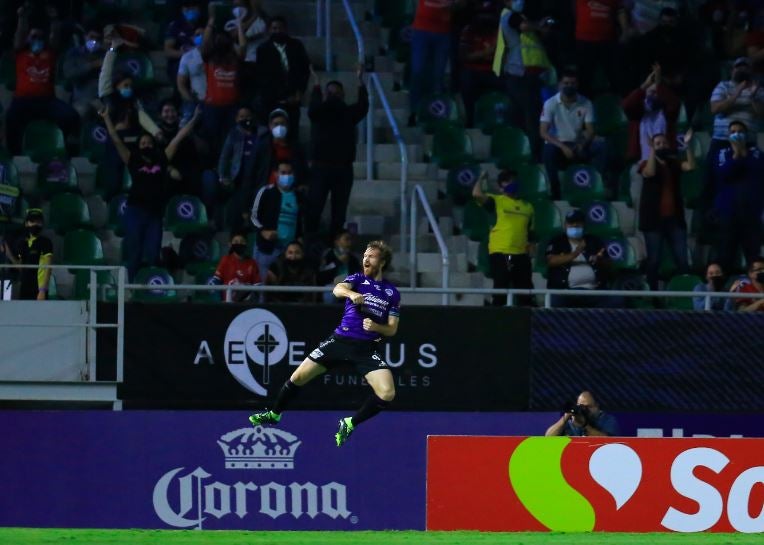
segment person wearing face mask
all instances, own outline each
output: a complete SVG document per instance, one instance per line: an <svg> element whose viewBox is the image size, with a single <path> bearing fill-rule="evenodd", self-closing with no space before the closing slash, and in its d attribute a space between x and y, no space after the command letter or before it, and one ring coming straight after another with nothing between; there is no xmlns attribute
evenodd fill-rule
<svg viewBox="0 0 764 545"><path fill-rule="evenodd" d="M534 210L533 205L519 198L519 183L516 171L506 170L499 173L498 182L500 193L484 193L484 187L489 177L484 171L473 188L472 194L478 203L491 213L496 213L496 222L489 234L488 247L490 268L494 289L533 289L531 257L533 234L531 229ZM493 295L493 305L504 306L507 302L507 295ZM522 305L530 305L532 300L531 296L520 296L515 299Z"/></svg>
<svg viewBox="0 0 764 545"><path fill-rule="evenodd" d="M280 162L285 161L292 163L297 186L300 192L306 191L307 174L308 170L305 151L296 138L290 138L291 127L289 114L284 109L278 109L271 111L268 120L268 132L258 139L255 154L254 174L252 178L252 184L247 199L248 204L258 189L267 184L274 185L277 181L279 175L278 171Z"/></svg>
<svg viewBox="0 0 764 545"><path fill-rule="evenodd" d="M6 144L12 155L22 155L22 139L25 128L32 121L39 119L52 121L59 126L67 137L71 153L77 152L74 140L78 136L79 116L71 106L56 97L54 88L56 71L58 42L52 41L48 46L48 39L42 25L34 21L30 24L29 9L26 4L18 9L18 23L14 37L16 87L5 117ZM50 37L55 40L55 34L51 31Z"/></svg>
<svg viewBox="0 0 764 545"><path fill-rule="evenodd" d="M261 283L261 278L257 262L248 255L246 231L231 231L229 254L222 257L215 271L211 283L217 285L255 285ZM227 302L238 302L252 299L252 292L230 290L223 293L223 300Z"/></svg>
<svg viewBox="0 0 764 545"><path fill-rule="evenodd" d="M353 238L350 232L346 229L342 229L335 234L334 238L333 247L326 249L321 259L321 263L318 275L318 281L319 285L335 285L343 279L350 275L361 271L361 263L357 256L352 253ZM330 294L325 294L324 301L329 303L333 302L333 298L326 297Z"/></svg>
<svg viewBox="0 0 764 545"><path fill-rule="evenodd" d="M732 271L740 248L744 257L749 261L759 253L762 228L762 212L764 208L764 155L756 145L750 142L747 125L734 120L729 126L729 135L730 147L719 152L718 160L714 167L714 177L716 181L716 189L714 201L714 211L718 224L719 236L717 254L717 259L725 270Z"/></svg>
<svg viewBox="0 0 764 545"><path fill-rule="evenodd" d="M686 221L680 179L683 172L695 170L695 158L691 148L692 129L685 136L686 153L684 160L680 160L671 145L666 134L655 134L650 141L650 152L647 159L639 165L638 170L643 178L642 190L639 205L639 228L644 235L646 250L646 274L648 283L653 291L658 289L658 274L664 242L668 244L679 274L689 273Z"/></svg>
<svg viewBox="0 0 764 545"><path fill-rule="evenodd" d="M760 295L764 293L764 257L760 256L755 256L749 262L747 273L747 281L738 283L736 288L732 291L736 293L743 293ZM735 308L739 311L750 312L760 312L764 311L764 298L758 298L756 299L734 299Z"/></svg>
<svg viewBox="0 0 764 545"><path fill-rule="evenodd" d="M705 293L724 292L725 278L723 270L719 263L715 262L711 262L707 265L705 277L706 283L697 284L692 291L705 294ZM726 302L734 300L721 298L711 298L711 310L725 310ZM705 297L693 297L693 306L694 310L705 310Z"/></svg>
<svg viewBox="0 0 764 545"><path fill-rule="evenodd" d="M167 59L167 74L170 81L174 81L177 77L180 59L187 52L195 47L194 38L196 28L203 25L202 13L199 2L195 0L184 0L181 4L181 12L178 18L171 21L166 30L164 41L164 53Z"/></svg>
<svg viewBox="0 0 764 545"><path fill-rule="evenodd" d="M44 221L42 210L35 208L27 210L24 224L26 233L24 237L17 240L12 250L4 240L2 249L5 255L14 265L51 265L53 257L53 246L51 240L41 234L43 229ZM47 268L33 269L21 269L20 280L20 289L19 298L23 300L46 300L48 296L48 290L51 273L51 269Z"/></svg>
<svg viewBox="0 0 764 545"><path fill-rule="evenodd" d="M101 30L95 28L89 28L86 32L83 45L73 47L66 53L63 63L62 71L65 81L70 85L72 91L70 101L75 110L83 117L90 113L93 101L98 97L98 78L103 59L103 43Z"/></svg>
<svg viewBox="0 0 764 545"><path fill-rule="evenodd" d="M197 105L205 100L207 88L207 78L204 63L201 54L201 47L203 40L204 26L197 26L194 30L192 39L194 46L182 55L177 71L176 86L183 102L181 107L182 113L180 124L185 125L191 117Z"/></svg>
<svg viewBox="0 0 764 545"><path fill-rule="evenodd" d="M196 139L193 134L180 143L173 160L169 162L171 169L171 174L170 195L183 194L190 194L201 196L201 174L202 170L199 159L199 150L201 146L197 145ZM164 137L164 142L171 142L181 129L178 110L175 100L167 98L160 103L159 125Z"/></svg>
<svg viewBox="0 0 764 545"><path fill-rule="evenodd" d="M269 267L266 279L266 283L270 285L287 286L316 286L316 271L312 263L306 259L303 245L297 240L289 242L283 253ZM316 293L298 293L274 292L267 294L267 301L273 303L309 303L316 302Z"/></svg>
<svg viewBox="0 0 764 545"><path fill-rule="evenodd" d="M311 154L312 164L308 203L308 212L306 231L310 233L318 233L320 220L328 196L331 192L331 210L330 233L336 233L345 226L347 208L353 183L353 165L356 155L357 126L368 114L368 93L363 80L363 69L360 65L357 69L358 86L358 100L352 104L346 104L344 88L339 81L330 81L326 86L325 99L322 93L319 78L311 68L315 84L312 92L308 115L311 121Z"/></svg>
<svg viewBox="0 0 764 545"><path fill-rule="evenodd" d="M261 271L268 271L270 266L285 248L289 242L296 239L302 235L303 227L304 204L301 194L294 191L295 181L293 166L289 161L280 161L278 167L278 180L276 184L263 186L257 193L251 212L250 219L257 232L254 256L259 266Z"/></svg>
<svg viewBox="0 0 764 545"><path fill-rule="evenodd" d="M252 179L255 163L255 150L258 139L253 113L251 108L244 106L238 109L236 116L236 124L230 131L224 143L218 163L218 201L229 201L226 225L233 228L248 224L249 214L245 213L251 201L247 200L247 196L252 190Z"/></svg>

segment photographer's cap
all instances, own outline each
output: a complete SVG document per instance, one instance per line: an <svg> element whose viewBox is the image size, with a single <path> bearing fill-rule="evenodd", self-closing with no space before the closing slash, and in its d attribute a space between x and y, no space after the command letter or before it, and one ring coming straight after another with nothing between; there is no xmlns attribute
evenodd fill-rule
<svg viewBox="0 0 764 545"><path fill-rule="evenodd" d="M42 209L37 208L31 208L27 210L25 217L25 221L29 221L38 220L44 221L44 217Z"/></svg>

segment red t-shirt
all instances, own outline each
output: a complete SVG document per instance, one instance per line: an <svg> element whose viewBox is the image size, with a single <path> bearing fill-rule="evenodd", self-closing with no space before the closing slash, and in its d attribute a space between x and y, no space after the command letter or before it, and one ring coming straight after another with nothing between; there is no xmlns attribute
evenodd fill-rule
<svg viewBox="0 0 764 545"><path fill-rule="evenodd" d="M492 72L493 60L493 54L481 60L466 61L466 56L479 52L482 52L489 48L495 51L497 42L497 33L495 29L489 29L489 32L482 31L469 24L461 33L460 42L460 53L463 58L463 67L470 70L488 72Z"/></svg>
<svg viewBox="0 0 764 545"><path fill-rule="evenodd" d="M452 11L454 0L419 0L414 21L412 27L417 30L439 33L449 33L451 29Z"/></svg>
<svg viewBox="0 0 764 545"><path fill-rule="evenodd" d="M291 162L293 154L291 146L287 143L281 143L273 140L272 152L274 160L272 162L273 167L271 171L268 183L272 185L278 181L278 166L281 161L289 161Z"/></svg>
<svg viewBox="0 0 764 545"><path fill-rule="evenodd" d="M614 41L617 37L617 30L616 17L617 13L624 9L622 0L576 0L576 21L575 36L578 41L599 42Z"/></svg>
<svg viewBox="0 0 764 545"><path fill-rule="evenodd" d="M237 256L233 254L228 254L222 258L218 265L214 276L220 279L221 283L225 285L253 285L261 282L258 265L255 260L249 258L241 259ZM231 297L236 295L245 296L247 292L232 292L226 291L224 294L224 300L229 301Z"/></svg>
<svg viewBox="0 0 764 545"><path fill-rule="evenodd" d="M30 50L19 51L16 55L16 82L15 97L54 97L54 80L56 61L54 53L48 49L45 49L35 56Z"/></svg>
<svg viewBox="0 0 764 545"><path fill-rule="evenodd" d="M238 66L235 64L229 64L225 65L212 63L206 63L205 68L207 83L207 89L205 102L213 106L225 106L236 104L239 100L239 94L237 82L238 76Z"/></svg>
<svg viewBox="0 0 764 545"><path fill-rule="evenodd" d="M738 293L743 293L758 294L762 293L756 287L753 283L749 282L740 285L737 290ZM760 299L736 299L735 301L736 306L746 306L751 304ZM760 307L757 311L764 311L764 307Z"/></svg>

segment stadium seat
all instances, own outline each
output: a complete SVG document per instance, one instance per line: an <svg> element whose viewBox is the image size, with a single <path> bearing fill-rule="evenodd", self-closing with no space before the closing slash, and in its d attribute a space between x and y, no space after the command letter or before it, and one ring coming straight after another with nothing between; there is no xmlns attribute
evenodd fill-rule
<svg viewBox="0 0 764 545"><path fill-rule="evenodd" d="M484 238L486 239L480 241L478 251L477 270L482 273L488 278L492 278L490 267L490 261L488 247L488 238Z"/></svg>
<svg viewBox="0 0 764 545"><path fill-rule="evenodd" d="M694 170L687 172L682 172L680 180L682 193L685 205L688 209L696 209L699 207L704 188L705 178L705 171L699 164Z"/></svg>
<svg viewBox="0 0 764 545"><path fill-rule="evenodd" d="M414 12L413 10L414 6L410 0L375 0L375 12L381 19L382 26L387 27L395 27L410 23L413 18Z"/></svg>
<svg viewBox="0 0 764 545"><path fill-rule="evenodd" d="M636 252L631 243L625 237L608 239L605 243L606 252L612 263L614 268L618 270L636 270L639 266L636 256Z"/></svg>
<svg viewBox="0 0 764 545"><path fill-rule="evenodd" d="M71 193L61 193L54 196L51 200L48 224L57 234L62 235L71 230L77 228L92 228L90 212L87 204L82 197L77 194Z"/></svg>
<svg viewBox="0 0 764 545"><path fill-rule="evenodd" d="M618 274L610 287L612 290L635 291L649 291L650 288L644 276L635 271L627 270L621 270ZM624 297L625 301L628 308L645 309L652 309L654 306L651 299L643 297Z"/></svg>
<svg viewBox="0 0 764 545"><path fill-rule="evenodd" d="M517 169L521 164L528 163L531 158L531 151L529 139L522 129L510 126L506 127L500 127L495 130L491 140L491 158L500 169L513 168Z"/></svg>
<svg viewBox="0 0 764 545"><path fill-rule="evenodd" d="M449 170L447 181L447 193L455 204L460 205L464 205L468 200L472 199L472 190L480 175L481 169L479 163L471 162L454 167Z"/></svg>
<svg viewBox="0 0 764 545"><path fill-rule="evenodd" d="M576 164L568 167L561 176L562 196L563 200L567 200L573 207L579 207L589 201L600 200L604 200L605 194L605 189L602 177L595 167L584 164Z"/></svg>
<svg viewBox="0 0 764 545"><path fill-rule="evenodd" d="M631 208L633 208L634 204L631 193L631 186L632 184L631 175L632 164L627 164L620 173L618 181L618 196L617 200L622 201Z"/></svg>
<svg viewBox="0 0 764 545"><path fill-rule="evenodd" d="M101 241L91 230L77 229L66 233L64 237L64 245L63 260L66 265L95 265L103 263L104 259L103 249Z"/></svg>
<svg viewBox="0 0 764 545"><path fill-rule="evenodd" d="M209 230L206 208L199 198L191 195L179 195L173 197L169 202L166 208L164 220L165 229L171 231L176 237L181 238L188 234L197 233L203 233Z"/></svg>
<svg viewBox="0 0 764 545"><path fill-rule="evenodd" d="M463 163L471 160L472 148L472 142L462 125L453 122L445 121L440 121L435 129L430 157L431 161L437 164L439 168L449 169Z"/></svg>
<svg viewBox="0 0 764 545"><path fill-rule="evenodd" d="M49 198L59 193L66 192L72 192L79 193L79 184L78 173L72 164L66 161L55 159L39 164L37 171L37 187L44 198Z"/></svg>
<svg viewBox="0 0 764 545"><path fill-rule="evenodd" d="M536 247L533 266L533 271L540 274L545 278L547 278L548 266L547 267L546 251L550 241L551 237L546 237L544 238L539 238Z"/></svg>
<svg viewBox="0 0 764 545"><path fill-rule="evenodd" d="M422 99L417 112L417 123L429 134L434 133L442 122L447 121L459 124L462 120L457 103L453 96L448 94L434 94Z"/></svg>
<svg viewBox="0 0 764 545"><path fill-rule="evenodd" d="M13 51L9 49L0 58L0 85L5 86L7 90L12 91L15 89L16 80L15 63L15 59Z"/></svg>
<svg viewBox="0 0 764 545"><path fill-rule="evenodd" d="M80 154L94 163L99 163L104 157L107 143L109 139L108 133L103 125L99 123L88 123L83 125L80 138L81 152Z"/></svg>
<svg viewBox="0 0 764 545"><path fill-rule="evenodd" d="M483 95L476 101L474 114L475 127L481 130L486 134L491 134L499 127L511 124L513 106L508 96L504 93L494 91Z"/></svg>
<svg viewBox="0 0 764 545"><path fill-rule="evenodd" d="M538 240L551 238L553 236L561 233L563 229L563 225L562 216L559 210L552 201L545 199L532 201L534 207L533 228Z"/></svg>
<svg viewBox="0 0 764 545"><path fill-rule="evenodd" d="M139 270L135 276L134 283L139 284L157 286L173 286L175 283L173 278L166 269L159 267L146 267ZM151 290L133 290L132 297L132 301L172 302L178 300L178 295L176 290L172 289L153 289Z"/></svg>
<svg viewBox="0 0 764 545"><path fill-rule="evenodd" d="M116 286L115 273L107 270L100 270L96 272L96 281L98 288L97 293L98 299L105 299L110 300L116 298ZM74 272L75 280L73 298L80 300L86 300L90 298L90 291L89 287L90 281L90 270L77 270Z"/></svg>
<svg viewBox="0 0 764 545"><path fill-rule="evenodd" d="M621 229L619 216L617 210L613 207L611 203L604 201L593 201L582 205L585 216L585 220L586 232L604 238L619 238L623 236Z"/></svg>
<svg viewBox="0 0 764 545"><path fill-rule="evenodd" d="M495 221L495 217L481 206L474 200L469 200L464 208L464 220L463 231L465 235L472 240L477 241L481 241L487 239L491 227Z"/></svg>
<svg viewBox="0 0 764 545"><path fill-rule="evenodd" d="M116 236L124 237L124 215L127 203L127 194L123 193L118 195L111 199L108 206L108 217L106 226L106 229L113 231Z"/></svg>
<svg viewBox="0 0 764 545"><path fill-rule="evenodd" d="M684 274L672 277L666 288L667 291L693 291L696 286L704 281L698 276L690 274ZM693 310L693 302L691 297L683 298L671 297L666 299L666 308L678 310Z"/></svg>
<svg viewBox="0 0 764 545"><path fill-rule="evenodd" d="M24 131L22 149L23 147L23 154L29 156L33 162L40 163L54 159L63 159L67 158L64 136L62 130L56 125L50 121L37 120L29 123Z"/></svg>
<svg viewBox="0 0 764 545"><path fill-rule="evenodd" d="M210 285L218 264L209 262L198 265L194 277L195 284L202 285ZM197 302L221 302L221 292L217 291L200 290L192 292L192 301Z"/></svg>
<svg viewBox="0 0 764 545"><path fill-rule="evenodd" d="M221 250L220 243L211 235L205 235L189 234L182 238L179 248L179 256L187 272L192 275L196 275L197 271L208 263L213 262L217 263L221 256Z"/></svg>
<svg viewBox="0 0 764 545"><path fill-rule="evenodd" d="M144 90L153 88L155 84L154 68L151 59L145 54L141 52L133 50L128 51L122 50L118 54L114 67L114 73L122 72L131 74L135 86L137 90Z"/></svg>
<svg viewBox="0 0 764 545"><path fill-rule="evenodd" d="M549 183L545 172L541 165L533 164L520 164L515 169L518 175L519 183L519 196L523 199L529 201L536 201L545 199L549 199Z"/></svg>
<svg viewBox="0 0 764 545"><path fill-rule="evenodd" d="M593 102L595 125L596 133L601 136L606 135L611 135L626 130L628 125L628 120L621 105L621 98L613 94L602 94L595 98Z"/></svg>

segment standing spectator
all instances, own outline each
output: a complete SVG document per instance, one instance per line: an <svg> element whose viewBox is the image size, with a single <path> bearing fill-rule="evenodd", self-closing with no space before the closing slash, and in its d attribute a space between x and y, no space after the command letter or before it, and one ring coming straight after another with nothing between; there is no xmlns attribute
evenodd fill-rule
<svg viewBox="0 0 764 545"><path fill-rule="evenodd" d="M38 119L48 119L56 123L68 138L73 138L78 134L79 116L71 106L56 98L54 88L56 68L56 51L59 45L54 33L47 37L41 24L30 25L29 7L25 4L17 10L18 22L14 38L16 81L16 88L6 115L6 141L9 151L14 155L20 155L23 133L28 123Z"/></svg>
<svg viewBox="0 0 764 545"><path fill-rule="evenodd" d="M320 269L318 275L318 281L319 285L335 285L350 275L361 271L361 263L357 256L351 252L353 241L351 233L346 229L342 229L335 234L333 247L326 250L321 259ZM332 295L331 299L327 298L327 302L334 298Z"/></svg>
<svg viewBox="0 0 764 545"><path fill-rule="evenodd" d="M268 121L268 132L258 140L255 152L255 161L253 183L249 196L253 197L255 192L266 184L276 184L279 174L278 169L280 161L287 161L292 164L297 188L302 188L307 186L307 164L304 150L296 138L289 138L290 130L289 116L284 109L276 109L270 113Z"/></svg>
<svg viewBox="0 0 764 545"><path fill-rule="evenodd" d="M719 263L714 262L710 262L707 267L705 277L706 283L701 283L696 285L692 291L705 294L705 293L724 292L725 279L723 270ZM711 310L725 310L726 304L730 299L711 297ZM693 297L693 308L696 310L705 310L705 297Z"/></svg>
<svg viewBox="0 0 764 545"><path fill-rule="evenodd" d="M748 282L740 282L734 291L737 293L760 294L764 294L764 257L758 256L751 259L748 268ZM734 299L737 311L753 312L751 311L764 311L764 298L756 299Z"/></svg>
<svg viewBox="0 0 764 545"><path fill-rule="evenodd" d="M474 185L472 195L487 211L496 213L496 223L490 231L488 244L489 260L494 289L533 289L530 251L531 229L534 210L532 205L518 197L519 185L516 171L504 170L499 175L497 179L501 194L484 194L482 185L487 182L487 173L483 172L478 182ZM504 306L507 302L507 295L493 295L493 305ZM530 305L532 300L530 296L517 297L521 304Z"/></svg>
<svg viewBox="0 0 764 545"><path fill-rule="evenodd" d="M255 96L257 77L256 65L258 48L268 39L268 17L262 5L262 0L234 0L234 6L233 10L234 16L242 21L241 26L246 42L243 69L243 81L247 87L241 91L248 102Z"/></svg>
<svg viewBox="0 0 764 545"><path fill-rule="evenodd" d="M412 26L411 49L411 64L410 109L409 126L415 126L417 112L421 99L431 93L439 93L443 91L445 73L450 53L451 45L452 13L455 7L464 4L466 0L418 0L414 21Z"/></svg>
<svg viewBox="0 0 764 545"><path fill-rule="evenodd" d="M259 98L262 115L278 108L285 110L288 114L290 135L295 139L299 139L300 111L301 101L308 85L310 61L305 47L301 41L289 35L286 20L282 17L273 17L269 24L270 38L257 49L256 71L259 84Z"/></svg>
<svg viewBox="0 0 764 545"><path fill-rule="evenodd" d="M764 155L756 145L750 142L746 125L738 120L729 124L729 139L731 147L720 151L714 174L717 187L715 201L715 209L719 222L719 242L717 258L725 271L733 270L738 248L742 248L743 255L749 263L759 253L762 229L762 212L764 204Z"/></svg>
<svg viewBox="0 0 764 545"><path fill-rule="evenodd" d="M7 242L3 242L3 251L5 255L14 265L52 265L53 247L51 240L41 234L44 223L43 212L39 209L33 208L27 210L25 221L26 236L18 240L12 249L8 246ZM20 300L46 300L48 296L48 290L51 274L51 268L41 268L37 269L21 269Z"/></svg>
<svg viewBox="0 0 764 545"><path fill-rule="evenodd" d="M664 9L668 8L677 12L683 2L680 0L625 0L625 3L629 10L630 19L635 31L640 34L643 35L651 31L658 26Z"/></svg>
<svg viewBox="0 0 764 545"><path fill-rule="evenodd" d="M195 29L203 25L201 8L199 0L183 0L181 4L181 15L168 25L164 42L164 53L167 58L167 74L170 81L174 81L178 73L179 61L184 54L195 47L194 41Z"/></svg>
<svg viewBox="0 0 764 545"><path fill-rule="evenodd" d="M162 229L162 222L167 194L168 162L172 160L180 143L192 130L198 118L198 111L189 123L182 129L177 134L164 150L158 149L158 144L152 135L145 133L140 137L137 149L132 152L122 141L106 107L100 114L119 155L129 171L133 181L128 194L127 205L124 216L125 232L125 258L129 280L133 279L142 263L154 265L158 259L161 245Z"/></svg>
<svg viewBox="0 0 764 545"><path fill-rule="evenodd" d="M347 208L354 179L353 164L356 154L357 131L356 127L367 115L369 106L367 89L363 81L363 68L359 65L357 73L359 83L357 103L346 104L344 88L340 82L334 81L327 82L325 100L322 95L320 81L317 75L312 71L315 83L312 93L308 115L311 121L312 137L312 178L309 192L306 230L311 233L318 232L321 215L328 195L331 192L331 214L330 231L333 235L345 226Z"/></svg>
<svg viewBox="0 0 764 545"><path fill-rule="evenodd" d="M676 125L681 104L679 99L670 88L663 84L661 78L661 66L656 64L644 82L624 99L622 105L629 122L629 138L627 154L627 158L643 161L648 158L651 148L651 139L658 134L665 134L672 149L676 147Z"/></svg>
<svg viewBox="0 0 764 545"><path fill-rule="evenodd" d="M254 285L262 283L257 261L248 256L246 232L240 231L232 231L230 241L230 248L228 254L222 257L213 276L212 283L216 285ZM238 302L251 299L252 292L228 290L223 295L223 300L227 302Z"/></svg>
<svg viewBox="0 0 764 545"><path fill-rule="evenodd" d="M228 201L227 197L233 195L229 202L226 223L231 228L241 228L250 217L246 212L248 207L252 201L247 199L252 192L253 184L252 180L255 163L255 150L258 139L253 113L250 107L242 106L236 114L236 125L230 131L225 141L218 163L218 181L224 197L215 201Z"/></svg>
<svg viewBox="0 0 764 545"><path fill-rule="evenodd" d="M201 167L198 159L199 155L198 148L194 136L190 135L179 143L178 148L173 158L168 164L177 171L177 176L172 177L169 195L184 194L202 195L201 186ZM176 103L171 99L165 99L160 105L160 115L159 126L162 133L164 142L171 142L180 131L179 114Z"/></svg>
<svg viewBox="0 0 764 545"><path fill-rule="evenodd" d="M542 157L550 183L553 200L561 199L561 191L558 171L573 162L591 162L603 174L607 163L607 155L605 143L601 138L595 138L593 105L589 100L578 93L578 78L575 72L568 70L563 73L560 82L560 91L545 102L540 117L540 135L544 142Z"/></svg>
<svg viewBox="0 0 764 545"><path fill-rule="evenodd" d="M276 184L263 186L258 192L255 198L251 214L251 222L257 230L256 245L254 255L261 271L268 271L271 265L292 240L296 240L302 233L303 214L304 208L300 195L294 191L295 178L293 172L292 164L287 161L280 161L278 168L278 180Z"/></svg>
<svg viewBox="0 0 764 545"><path fill-rule="evenodd" d="M658 275L663 245L667 241L675 261L679 274L686 274L689 270L687 254L687 233L680 179L682 172L688 172L695 169L695 158L690 145L693 131L689 131L685 137L687 148L685 161L680 161L665 134L657 134L652 137L650 151L647 159L638 166L643 179L639 213L639 227L644 236L647 256L646 272L648 282L652 290L658 290Z"/></svg>
<svg viewBox="0 0 764 545"><path fill-rule="evenodd" d="M475 105L480 96L486 92L498 90L499 86L497 75L493 73L492 64L497 45L495 13L490 3L487 7L481 8L467 25L463 28L459 37L458 55L460 67L460 89L466 113L466 124L469 129L474 125Z"/></svg>
<svg viewBox="0 0 764 545"><path fill-rule="evenodd" d="M103 43L101 31L95 28L91 28L86 31L84 44L73 47L65 54L62 71L64 80L71 85L71 104L78 113L83 118L90 113L93 101L98 97L98 78L103 60Z"/></svg>
<svg viewBox="0 0 764 545"><path fill-rule="evenodd" d="M194 30L193 39L194 47L182 54L177 72L176 85L182 100L182 112L181 125L185 125L192 116L197 105L205 101L207 86L207 78L203 59L201 53L201 46L203 42L204 27L199 26Z"/></svg>
<svg viewBox="0 0 764 545"><path fill-rule="evenodd" d="M292 241L287 246L283 253L269 266L266 283L271 285L286 286L316 286L316 272L310 263L305 259L303 245L297 241ZM267 298L269 302L295 303L316 302L316 293L297 293L277 292L269 293Z"/></svg>

